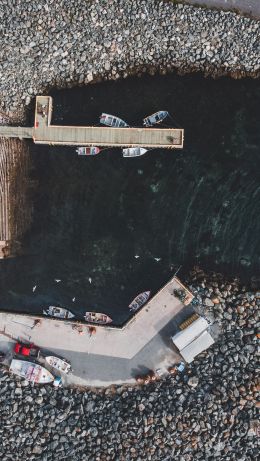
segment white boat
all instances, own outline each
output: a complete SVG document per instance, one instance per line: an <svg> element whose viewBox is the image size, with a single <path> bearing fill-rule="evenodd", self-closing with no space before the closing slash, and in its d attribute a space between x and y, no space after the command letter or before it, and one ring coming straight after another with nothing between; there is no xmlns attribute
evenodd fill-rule
<svg viewBox="0 0 260 461"><path fill-rule="evenodd" d="M138 147L134 147L132 148L128 148L122 149L123 155L123 157L127 158L128 157L135 157L143 155L149 150L147 149Z"/></svg>
<svg viewBox="0 0 260 461"><path fill-rule="evenodd" d="M10 371L15 374L21 377L26 379L26 380L34 383L45 384L52 382L54 380L54 376L46 369L40 365L36 363L25 361L26 360L13 359L10 366Z"/></svg>
<svg viewBox="0 0 260 461"><path fill-rule="evenodd" d="M78 155L82 155L91 156L99 154L101 150L99 147L92 146L90 147L79 147L76 151Z"/></svg>
<svg viewBox="0 0 260 461"><path fill-rule="evenodd" d="M129 127L129 125L124 121L118 117L109 114L103 113L102 113L100 117L100 123L111 127Z"/></svg>
<svg viewBox="0 0 260 461"><path fill-rule="evenodd" d="M129 308L132 311L136 311L142 306L146 303L150 296L151 292L150 291L146 291L141 293L130 303Z"/></svg>
<svg viewBox="0 0 260 461"><path fill-rule="evenodd" d="M143 119L143 122L144 126L149 127L153 126L153 125L161 123L169 114L167 111L159 111Z"/></svg>
<svg viewBox="0 0 260 461"><path fill-rule="evenodd" d="M107 324L112 322L112 320L107 314L94 312L86 312L84 317L86 321L87 322L92 323L103 324Z"/></svg>
<svg viewBox="0 0 260 461"><path fill-rule="evenodd" d="M71 367L70 363L66 362L65 360L55 356L49 356L45 357L46 362L52 367L64 373L68 373L71 371Z"/></svg>
<svg viewBox="0 0 260 461"><path fill-rule="evenodd" d="M49 306L48 309L44 310L43 309L43 314L46 315L58 318L65 319L69 319L75 317L75 315L70 311L64 308L55 306Z"/></svg>

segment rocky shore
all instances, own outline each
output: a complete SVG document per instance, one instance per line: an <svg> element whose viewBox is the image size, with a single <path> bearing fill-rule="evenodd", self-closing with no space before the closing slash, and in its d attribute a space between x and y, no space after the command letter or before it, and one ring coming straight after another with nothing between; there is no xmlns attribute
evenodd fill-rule
<svg viewBox="0 0 260 461"><path fill-rule="evenodd" d="M195 296L194 305L197 310L213 320L221 332L217 342L208 352L202 355L181 374L175 378L170 377L144 387L123 387L104 390L56 389L50 386L33 388L27 382L13 379L4 368L0 369L1 388L0 393L0 431L1 437L0 456L2 461L21 459L46 461L65 459L69 461L134 460L160 460L168 461L219 460L250 461L257 458L257 421L259 386L256 363L258 341L260 293L255 290L249 291L236 280L228 282L219 274L207 275L197 267L191 274L189 285Z"/></svg>
<svg viewBox="0 0 260 461"><path fill-rule="evenodd" d="M47 91L52 87L60 88L86 84L100 80L117 79L134 74L177 71L182 74L195 71L214 76L229 75L236 78L247 76L259 77L260 62L259 45L260 25L258 21L229 12L198 8L166 1L148 0L135 1L129 0L121 0L91 1L86 4L79 0L24 2L17 4L5 0L1 4L0 14L1 22L0 76L1 104L0 110L22 117L24 109L35 95Z"/></svg>

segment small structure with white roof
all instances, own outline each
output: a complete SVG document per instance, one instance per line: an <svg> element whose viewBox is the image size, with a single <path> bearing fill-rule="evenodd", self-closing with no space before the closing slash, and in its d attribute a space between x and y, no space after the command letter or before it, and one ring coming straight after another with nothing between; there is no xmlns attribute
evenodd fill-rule
<svg viewBox="0 0 260 461"><path fill-rule="evenodd" d="M206 350L214 343L214 340L207 330L209 325L206 319L202 317L198 317L189 325L183 330L175 334L172 338L173 343L177 348L184 359L187 363L191 363L197 355Z"/></svg>

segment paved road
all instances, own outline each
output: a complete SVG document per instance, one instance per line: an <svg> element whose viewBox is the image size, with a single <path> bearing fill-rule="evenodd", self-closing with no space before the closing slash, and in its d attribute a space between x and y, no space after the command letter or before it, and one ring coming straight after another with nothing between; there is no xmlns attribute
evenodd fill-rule
<svg viewBox="0 0 260 461"><path fill-rule="evenodd" d="M174 318L146 344L135 356L130 359L117 357L112 357L66 349L56 349L52 348L51 351L41 347L42 355L55 355L64 357L72 363L73 367L73 375L63 375L63 383L66 385L77 385L98 387L103 386L108 386L112 384L134 383L136 376L145 374L150 370L155 370L160 367L165 373L168 367L181 361L181 357L174 348L170 338L177 332L177 325L182 319L183 312L178 314L182 316L177 322ZM5 352L7 355L6 365L11 361L14 341L0 334L0 350ZM185 317L190 314L191 310L186 308L186 312ZM39 360L42 365L46 366L44 359ZM92 336L91 341L95 342L96 338Z"/></svg>
<svg viewBox="0 0 260 461"><path fill-rule="evenodd" d="M204 6L220 8L221 9L230 10L234 9L239 11L242 13L250 14L252 17L260 18L260 0L183 0L183 3L187 3L196 5L200 5Z"/></svg>

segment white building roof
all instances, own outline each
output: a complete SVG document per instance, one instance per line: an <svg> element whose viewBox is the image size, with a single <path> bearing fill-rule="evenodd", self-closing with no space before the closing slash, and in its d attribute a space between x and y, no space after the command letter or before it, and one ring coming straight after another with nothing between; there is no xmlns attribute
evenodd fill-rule
<svg viewBox="0 0 260 461"><path fill-rule="evenodd" d="M187 346L189 344L193 341L203 332L208 328L208 323L204 318L200 317L189 325L189 326L172 337L172 340L176 347L180 350Z"/></svg>
<svg viewBox="0 0 260 461"><path fill-rule="evenodd" d="M207 349L214 343L214 340L210 334L206 331L205 330L202 334L180 351L180 352L184 359L187 363L191 363L198 354Z"/></svg>

